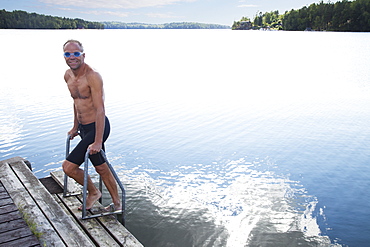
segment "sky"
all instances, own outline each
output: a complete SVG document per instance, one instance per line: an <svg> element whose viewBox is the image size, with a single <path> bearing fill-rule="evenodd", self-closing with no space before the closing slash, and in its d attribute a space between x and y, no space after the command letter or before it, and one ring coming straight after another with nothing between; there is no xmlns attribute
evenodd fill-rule
<svg viewBox="0 0 370 247"><path fill-rule="evenodd" d="M129 23L134 22L157 24L176 22L195 22L226 25L231 26L234 21L238 21L243 17L248 17L252 19L260 12L268 12L278 10L281 14L287 10L298 9L313 3L319 3L319 0L218 0L0 0L0 9L4 9L8 11L21 10L33 13L70 18L80 18L89 21L116 21Z"/></svg>

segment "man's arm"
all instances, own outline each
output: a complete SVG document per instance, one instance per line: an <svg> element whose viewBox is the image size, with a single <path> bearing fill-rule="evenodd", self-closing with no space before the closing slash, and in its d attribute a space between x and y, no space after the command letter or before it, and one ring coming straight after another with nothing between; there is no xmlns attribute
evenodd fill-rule
<svg viewBox="0 0 370 247"><path fill-rule="evenodd" d="M95 110L96 114L95 126L96 130L95 137L95 141L89 147L91 155L100 151L102 147L104 130L105 126L105 116L104 97L103 82L102 78L99 73L95 72L96 71L92 71L87 75L87 79L90 87L93 106Z"/></svg>

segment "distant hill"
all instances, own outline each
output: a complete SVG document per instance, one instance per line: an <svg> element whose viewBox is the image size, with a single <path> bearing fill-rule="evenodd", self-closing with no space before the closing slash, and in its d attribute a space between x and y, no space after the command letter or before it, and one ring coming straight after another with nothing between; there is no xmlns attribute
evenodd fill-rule
<svg viewBox="0 0 370 247"><path fill-rule="evenodd" d="M113 22L102 22L104 25L105 29L230 29L231 27L226 25L212 24L208 24L192 22L167 23L163 24L155 24L137 23L133 23Z"/></svg>
<svg viewBox="0 0 370 247"><path fill-rule="evenodd" d="M158 24L132 23L114 22L91 22L76 18L75 19L45 15L17 10L10 12L4 9L0 11L0 29L230 29L230 26L214 24L209 24L189 22Z"/></svg>

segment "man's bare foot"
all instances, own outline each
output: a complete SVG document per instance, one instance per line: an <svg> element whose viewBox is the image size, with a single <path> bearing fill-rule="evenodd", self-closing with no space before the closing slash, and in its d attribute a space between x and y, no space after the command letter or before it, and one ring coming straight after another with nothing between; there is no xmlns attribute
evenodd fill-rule
<svg viewBox="0 0 370 247"><path fill-rule="evenodd" d="M122 209L122 208L121 204L115 205L117 204L112 203L110 204L106 207L105 206L105 211L110 212L121 211Z"/></svg>
<svg viewBox="0 0 370 247"><path fill-rule="evenodd" d="M100 191L96 192L98 193L91 194L89 193L86 199L86 210L90 210L92 208L96 201L98 201L101 197L102 195ZM77 209L81 211L83 207L83 205L82 205Z"/></svg>

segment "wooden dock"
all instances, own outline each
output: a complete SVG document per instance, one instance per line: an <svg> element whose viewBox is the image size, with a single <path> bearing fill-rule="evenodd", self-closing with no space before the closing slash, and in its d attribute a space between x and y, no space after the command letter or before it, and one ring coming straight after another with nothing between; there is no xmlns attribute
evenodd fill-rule
<svg viewBox="0 0 370 247"><path fill-rule="evenodd" d="M16 157L4 161L0 161L0 246L93 246L111 246L142 247L142 245L113 215L85 220L81 220L81 211L76 210L80 204L82 196L73 196L64 198L62 193L58 193L52 194L33 174L27 164L29 164L24 158ZM63 172L55 172L52 177L62 183Z"/></svg>

